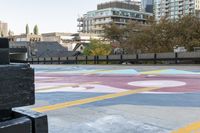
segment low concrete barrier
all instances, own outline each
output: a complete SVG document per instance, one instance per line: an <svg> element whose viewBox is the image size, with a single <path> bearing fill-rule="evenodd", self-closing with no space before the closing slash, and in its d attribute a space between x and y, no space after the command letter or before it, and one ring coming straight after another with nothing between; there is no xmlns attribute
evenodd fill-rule
<svg viewBox="0 0 200 133"><path fill-rule="evenodd" d="M184 61L189 60L192 62L196 63L200 62L200 52L186 52L182 53L152 53L125 55L118 55L100 56L80 56L64 57L60 57L42 58L31 58L27 59L27 62L31 63L36 64L44 63L45 64L49 62L53 63L52 62L60 64L64 63L77 64L78 64L80 60L82 64L84 61L87 65L89 60L91 64L91 61L95 63L93 64L98 64L102 62L102 61L105 62L106 61L108 65L110 61L112 63L118 63L116 62L122 63L122 62L141 63L151 61L151 62L153 61L156 65L156 63L160 63L160 61L170 61L170 63L172 63L174 62L175 64L180 63L185 63L183 62L179 62L179 60ZM19 60L18 62L20 62Z"/></svg>
<svg viewBox="0 0 200 133"><path fill-rule="evenodd" d="M136 60L137 59L137 55L135 54L131 55L123 55L122 59L123 58L125 60Z"/></svg>
<svg viewBox="0 0 200 133"><path fill-rule="evenodd" d="M109 60L120 60L121 59L121 55L109 55Z"/></svg>
<svg viewBox="0 0 200 133"><path fill-rule="evenodd" d="M177 56L173 53L157 53L156 56L157 54L157 59L175 59L175 56Z"/></svg>
<svg viewBox="0 0 200 133"><path fill-rule="evenodd" d="M194 58L200 58L200 52L185 52L181 53L178 53L178 58L182 59L180 58L187 58L185 59L189 58L191 59Z"/></svg>
<svg viewBox="0 0 200 133"><path fill-rule="evenodd" d="M138 59L152 59L153 61L155 54L153 53L148 53L146 54L138 54Z"/></svg>
<svg viewBox="0 0 200 133"><path fill-rule="evenodd" d="M77 60L81 61L85 61L86 60L86 56L79 56L78 55Z"/></svg>

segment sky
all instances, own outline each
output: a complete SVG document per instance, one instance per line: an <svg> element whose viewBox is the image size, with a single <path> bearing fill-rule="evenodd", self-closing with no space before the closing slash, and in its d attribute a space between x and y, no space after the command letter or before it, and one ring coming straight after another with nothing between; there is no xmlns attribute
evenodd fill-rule
<svg viewBox="0 0 200 133"><path fill-rule="evenodd" d="M40 34L41 33L56 32L77 32L77 18L82 15L88 11L96 9L96 5L99 3L108 1L110 0L0 0L0 20L8 23L8 28L16 34L26 33L25 32L25 25L28 24L31 32L35 24L37 24L38 25Z"/></svg>

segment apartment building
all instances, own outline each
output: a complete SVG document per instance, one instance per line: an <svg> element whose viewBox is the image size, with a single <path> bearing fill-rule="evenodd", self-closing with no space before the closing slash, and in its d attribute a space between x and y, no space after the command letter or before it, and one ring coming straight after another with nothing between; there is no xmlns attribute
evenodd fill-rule
<svg viewBox="0 0 200 133"><path fill-rule="evenodd" d="M153 10L154 0L141 0L141 4L142 10L146 12L153 13Z"/></svg>
<svg viewBox="0 0 200 133"><path fill-rule="evenodd" d="M102 35L104 31L103 26L108 25L109 25L112 23L114 23L120 27L122 27L128 23L130 21L135 21L145 24L148 18L152 16L152 15L153 14L141 11L140 10L140 6L129 0L124 0L126 1L114 1L103 3L97 5L97 10L91 11L88 12L78 19L78 26L79 30L77 31L84 33L92 33L100 35Z"/></svg>
<svg viewBox="0 0 200 133"><path fill-rule="evenodd" d="M0 21L0 37L4 37L8 36L8 24L4 22Z"/></svg>
<svg viewBox="0 0 200 133"><path fill-rule="evenodd" d="M161 18L165 17L169 19L174 20L178 19L178 18L188 14L198 16L196 17L200 17L199 10L200 12L200 0L155 0L154 6L155 10L155 17L158 22Z"/></svg>

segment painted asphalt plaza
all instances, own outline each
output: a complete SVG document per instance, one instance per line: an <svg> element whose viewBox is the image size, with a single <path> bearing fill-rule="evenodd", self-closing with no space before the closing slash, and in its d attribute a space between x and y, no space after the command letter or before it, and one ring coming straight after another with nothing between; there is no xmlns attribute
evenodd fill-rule
<svg viewBox="0 0 200 133"><path fill-rule="evenodd" d="M31 66L35 69L36 105L29 107L33 110L46 113L48 116L50 133L166 133L171 132L184 133L188 132L200 133L200 66L142 66L104 65L35 65Z"/></svg>

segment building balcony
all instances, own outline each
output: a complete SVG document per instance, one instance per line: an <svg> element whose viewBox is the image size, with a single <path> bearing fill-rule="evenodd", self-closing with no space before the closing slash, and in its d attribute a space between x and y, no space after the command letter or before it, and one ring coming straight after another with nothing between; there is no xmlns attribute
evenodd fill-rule
<svg viewBox="0 0 200 133"><path fill-rule="evenodd" d="M179 1L179 4L177 5L183 5L183 1Z"/></svg>
<svg viewBox="0 0 200 133"><path fill-rule="evenodd" d="M190 8L188 9L191 9L196 8L192 5L188 7Z"/></svg>
<svg viewBox="0 0 200 133"><path fill-rule="evenodd" d="M191 4L195 4L193 3L195 2L190 0L189 3Z"/></svg>
<svg viewBox="0 0 200 133"><path fill-rule="evenodd" d="M179 10L178 15L183 15L183 11L180 11Z"/></svg>
<svg viewBox="0 0 200 133"><path fill-rule="evenodd" d="M83 27L83 24L79 23L81 24L76 25L79 27Z"/></svg>
<svg viewBox="0 0 200 133"><path fill-rule="evenodd" d="M102 27L93 27L92 30L95 31L100 31L105 29Z"/></svg>
<svg viewBox="0 0 200 133"><path fill-rule="evenodd" d="M82 29L78 29L78 32L83 32L83 30Z"/></svg>
<svg viewBox="0 0 200 133"><path fill-rule="evenodd" d="M104 24L108 24L112 22L112 20L108 20L110 21L98 21L94 22L94 25Z"/></svg>
<svg viewBox="0 0 200 133"><path fill-rule="evenodd" d="M83 18L81 17L82 18L78 18L77 21L79 22L83 22Z"/></svg>

